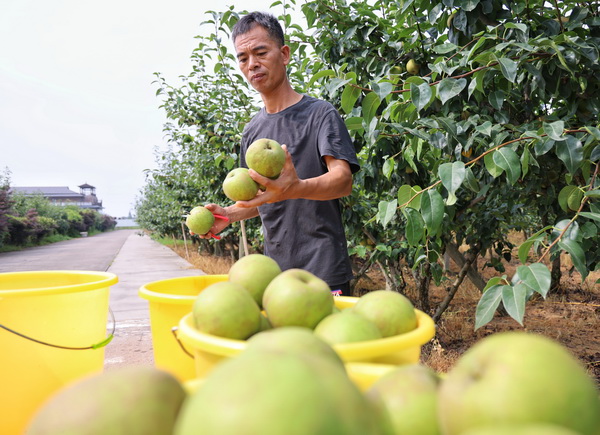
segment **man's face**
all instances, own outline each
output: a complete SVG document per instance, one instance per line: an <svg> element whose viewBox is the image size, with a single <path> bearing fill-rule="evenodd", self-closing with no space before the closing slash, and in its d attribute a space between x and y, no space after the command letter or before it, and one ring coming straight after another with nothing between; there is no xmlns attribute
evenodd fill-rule
<svg viewBox="0 0 600 435"><path fill-rule="evenodd" d="M249 82L256 90L262 94L267 94L277 89L286 79L286 66L289 62L289 46L279 47L277 43L268 35L267 30L257 24L249 32L239 35L234 42L239 68Z"/></svg>

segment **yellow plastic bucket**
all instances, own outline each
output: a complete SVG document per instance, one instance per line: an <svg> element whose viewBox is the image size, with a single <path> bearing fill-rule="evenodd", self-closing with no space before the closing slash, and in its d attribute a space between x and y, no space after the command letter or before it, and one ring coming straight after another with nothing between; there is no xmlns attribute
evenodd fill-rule
<svg viewBox="0 0 600 435"><path fill-rule="evenodd" d="M119 280L113 273L78 271L36 271L28 272L0 273L0 425L2 434L22 434L31 418L41 404L55 392L67 384L89 374L102 372L104 364L104 345L111 340L106 340L109 293L109 288Z"/></svg>
<svg viewBox="0 0 600 435"><path fill-rule="evenodd" d="M431 317L419 310L414 310L417 316L418 324L415 330L399 335L375 340L335 345L333 347L345 363L353 362L391 365L410 364L418 362L421 354L421 346L433 338L435 331L435 326ZM222 359L236 356L246 348L246 341L225 338L203 333L195 328L192 315L189 313L180 319L178 335L181 341L194 357L196 376L203 379ZM342 309L351 307L359 298L339 296L334 298L336 306Z"/></svg>
<svg viewBox="0 0 600 435"><path fill-rule="evenodd" d="M182 349L177 339L174 335L173 328L177 327L181 318L191 312L193 304L198 294L204 289L214 283L227 280L229 275L201 275L197 276L174 278L152 282L144 285L139 289L138 294L149 302L149 307L155 366L171 373L177 377L181 382L195 377L194 359Z"/></svg>

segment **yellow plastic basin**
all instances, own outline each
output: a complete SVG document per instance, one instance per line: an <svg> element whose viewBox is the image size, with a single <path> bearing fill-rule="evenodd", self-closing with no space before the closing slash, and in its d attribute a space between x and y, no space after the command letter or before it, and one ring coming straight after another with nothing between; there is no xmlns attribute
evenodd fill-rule
<svg viewBox="0 0 600 435"><path fill-rule="evenodd" d="M390 365L410 364L419 362L422 345L432 339L435 333L435 326L431 317L419 310L415 310L419 324L416 329L407 333L375 340L336 345L332 346L346 364L351 362ZM222 359L236 356L246 348L246 341L224 338L200 332L194 326L192 313L187 313L179 323L178 337L185 347L194 357L196 378L204 378ZM335 298L336 305L341 309L351 307L359 298L341 296ZM358 367L362 369L360 373L365 373L366 367Z"/></svg>
<svg viewBox="0 0 600 435"><path fill-rule="evenodd" d="M153 282L143 285L138 292L139 296L149 301L149 307L155 366L171 373L177 377L181 382L195 377L195 371L193 358L186 354L173 334L173 328L177 327L182 317L191 312L193 304L198 294L207 287L214 283L227 280L229 275L201 275L197 276L167 279Z"/></svg>
<svg viewBox="0 0 600 435"><path fill-rule="evenodd" d="M113 273L78 271L36 271L28 272L0 273L0 330L0 425L2 434L22 434L27 424L40 405L55 392L67 384L89 374L102 372L104 363L104 346L95 347L106 341L109 294L109 288L119 280ZM38 341L27 340L22 335Z"/></svg>

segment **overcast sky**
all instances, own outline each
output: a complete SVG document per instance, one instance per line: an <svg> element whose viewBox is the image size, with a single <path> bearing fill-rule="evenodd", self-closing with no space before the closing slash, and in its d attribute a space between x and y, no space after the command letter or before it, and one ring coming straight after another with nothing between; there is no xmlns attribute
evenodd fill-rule
<svg viewBox="0 0 600 435"><path fill-rule="evenodd" d="M133 213L135 198L144 183L143 169L156 167L154 149L165 145L162 128L166 118L159 106L161 102L155 95L154 72L161 72L171 86L179 84L178 76L191 71L190 56L197 42L193 37L208 30L200 26L207 10L225 11L227 5L235 5L237 10L268 10L273 0L103 0L0 0L0 174L9 167L12 186L66 186L79 193L78 185L86 183L93 185L105 208L104 213L117 217ZM276 15L281 14L281 5L271 11Z"/></svg>

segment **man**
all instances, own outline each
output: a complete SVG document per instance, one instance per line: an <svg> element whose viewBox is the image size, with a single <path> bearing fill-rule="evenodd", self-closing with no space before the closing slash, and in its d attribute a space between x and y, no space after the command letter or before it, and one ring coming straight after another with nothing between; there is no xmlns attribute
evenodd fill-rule
<svg viewBox="0 0 600 435"><path fill-rule="evenodd" d="M250 176L267 189L249 201L240 201L225 208L210 203L206 207L214 213L226 216L230 222L218 219L205 239L223 230L229 223L259 216L262 218L265 254L275 259L283 270L297 268L308 270L328 283L332 290L341 290L342 294L349 295L349 283L352 273L338 199L351 193L353 175L359 168L353 144L343 121L331 103L296 93L287 78L286 67L290 61L290 48L285 43L282 29L276 18L268 14L256 12L244 16L234 27L232 37L240 70L252 86L260 93L264 106L244 129L241 149L242 165L246 166L244 156L249 145L257 139L266 138L275 140L282 144L286 154L286 161L280 176L275 180L263 177L251 169Z"/></svg>

